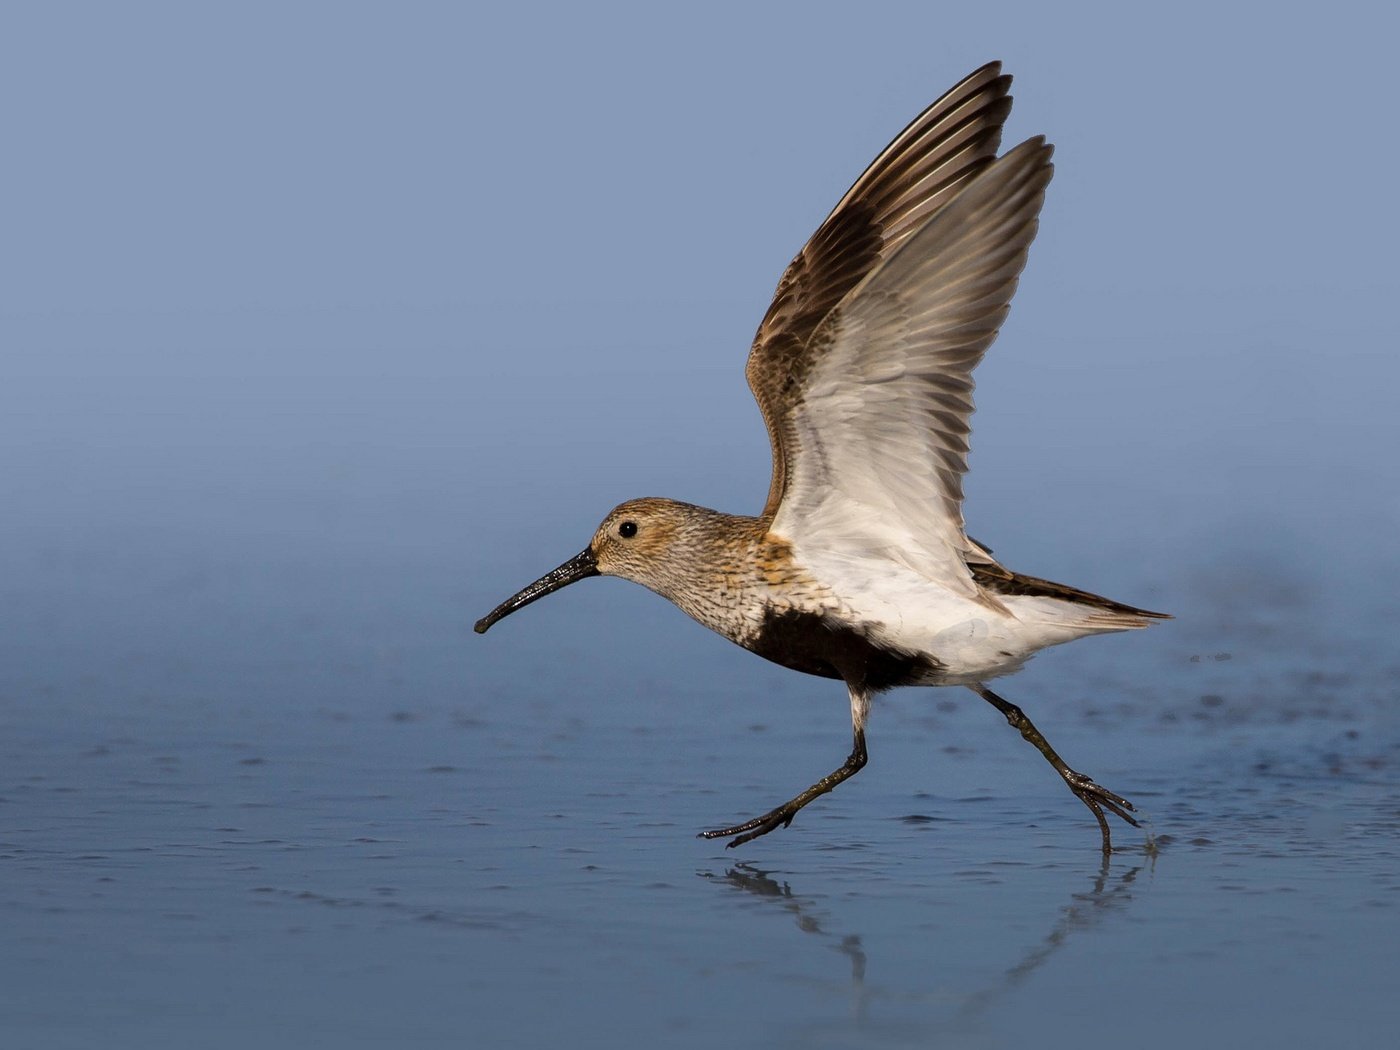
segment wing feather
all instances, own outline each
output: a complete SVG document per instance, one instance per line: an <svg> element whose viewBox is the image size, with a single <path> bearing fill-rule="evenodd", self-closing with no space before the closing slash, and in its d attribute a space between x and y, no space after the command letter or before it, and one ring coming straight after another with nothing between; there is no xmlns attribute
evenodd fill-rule
<svg viewBox="0 0 1400 1050"><path fill-rule="evenodd" d="M986 556L965 537L961 508L972 412L973 372L1004 321L1038 223L1046 187L1052 175L1051 147L1037 136L986 166L831 309L808 340L806 367L798 393L786 403L784 439L786 483L770 529L806 549L879 554L940 582L977 593L967 562Z"/></svg>
<svg viewBox="0 0 1400 1050"><path fill-rule="evenodd" d="M838 302L913 235L968 182L995 159L1003 124L1011 108L1010 77L1001 73L1000 63L992 62L976 70L919 115L868 167L786 269L753 343L746 370L747 379L766 421L772 446L773 474L762 518L771 522L781 501L790 473L791 416L805 377L815 361L814 333Z"/></svg>

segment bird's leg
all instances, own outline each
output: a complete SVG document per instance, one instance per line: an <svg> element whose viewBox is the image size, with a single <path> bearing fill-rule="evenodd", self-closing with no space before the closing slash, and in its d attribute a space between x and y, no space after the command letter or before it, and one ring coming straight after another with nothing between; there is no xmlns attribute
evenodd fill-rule
<svg viewBox="0 0 1400 1050"><path fill-rule="evenodd" d="M969 687L1003 714L1010 725L1014 728L1043 755L1064 780L1070 789L1093 813L1101 829L1103 854L1108 855L1112 851L1109 826L1103 812L1105 808L1134 827L1139 827L1138 821L1130 814L1135 808L1130 802L1100 786L1090 778L1070 768L1060 757L1019 707L1005 700L979 683Z"/></svg>
<svg viewBox="0 0 1400 1050"><path fill-rule="evenodd" d="M867 690L848 686L850 690L853 727L853 749L844 764L789 801L761 816L732 827L701 832L698 837L709 839L736 836L727 844L727 848L732 848L762 836L780 827L788 827L799 810L821 795L831 791L839 784L852 776L866 765L868 758L864 730L869 708L870 694Z"/></svg>
<svg viewBox="0 0 1400 1050"><path fill-rule="evenodd" d="M838 784L852 776L866 764L868 758L863 729L857 728L854 732L853 750L842 766L820 780L791 800L763 815L732 827L701 832L699 836L708 839L737 836L726 845L731 848L759 837L781 826L788 826L798 811L819 796L833 790Z"/></svg>

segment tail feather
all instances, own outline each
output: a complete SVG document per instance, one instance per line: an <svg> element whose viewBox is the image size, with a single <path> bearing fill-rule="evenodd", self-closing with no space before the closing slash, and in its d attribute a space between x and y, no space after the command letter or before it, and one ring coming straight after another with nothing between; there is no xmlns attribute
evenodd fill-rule
<svg viewBox="0 0 1400 1050"><path fill-rule="evenodd" d="M1052 581L1013 572L994 562L977 562L969 565L975 581L984 588L998 595L1049 598L1074 606L1078 615L1067 617L1093 629L1109 631L1147 627L1155 621L1173 618L1168 614L1139 608Z"/></svg>

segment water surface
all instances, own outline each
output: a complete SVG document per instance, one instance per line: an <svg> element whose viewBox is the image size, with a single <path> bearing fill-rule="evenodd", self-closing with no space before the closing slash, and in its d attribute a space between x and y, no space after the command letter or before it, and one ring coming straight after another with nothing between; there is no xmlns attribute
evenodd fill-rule
<svg viewBox="0 0 1400 1050"><path fill-rule="evenodd" d="M184 653L114 643L119 652L87 657L36 631L25 638L55 675L6 685L0 763L0 902L9 936L0 960L0 1013L13 1043L34 1046L577 1045L954 1046L1068 1045L1115 1031L1146 1047L1256 1039L1302 1048L1344 1029L1350 1046L1385 1046L1399 1017L1391 994L1400 940L1400 741L1388 668L1359 669L1343 623L1327 625L1323 660L1276 642L1263 622L1212 635L1210 595L1197 595L1196 622L1050 652L1007 686L1070 761L1135 800L1149 822L1145 833L1115 828L1119 852L1103 863L1093 822L1033 750L970 692L905 690L876 705L868 770L804 812L790 829L731 852L694 832L766 808L841 761L847 739L845 702L831 683L768 672L756 658L716 647L675 614L675 675L648 678L648 660L615 641L609 658L578 659L521 614L485 640L467 639L470 606L457 597L423 605L414 631L396 620L410 594L433 594L430 567L368 571L379 612L344 602L334 561L306 562L295 591L261 621L233 607L213 568L176 560L159 580L115 573L104 581L126 597L123 618L224 615L214 641L194 631ZM499 636L538 655L507 683L458 673L468 645ZM1302 597L1287 615L1303 623L1322 599Z"/></svg>

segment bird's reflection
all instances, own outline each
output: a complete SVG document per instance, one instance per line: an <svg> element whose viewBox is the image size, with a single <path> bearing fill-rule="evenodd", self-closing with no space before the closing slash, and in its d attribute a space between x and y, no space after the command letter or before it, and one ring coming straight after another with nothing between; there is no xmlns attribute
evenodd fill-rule
<svg viewBox="0 0 1400 1050"><path fill-rule="evenodd" d="M728 868L722 876L709 872L699 872L701 877L729 884L737 889L762 897L774 898L783 909L791 913L800 931L828 940L832 949L848 957L850 961L850 980L854 1015L858 1021L864 1020L866 1005L865 983L866 959L859 934L835 934L823 928L821 911L815 902L794 894L786 880L780 884L770 873L743 862Z"/></svg>
<svg viewBox="0 0 1400 1050"><path fill-rule="evenodd" d="M1145 865L1139 862L1114 873L1110 858L1105 856L1086 888L1072 893L1067 904L1057 906L1047 934L1017 957L992 985L961 996L952 1013L959 1027L967 1025L1003 999L1054 956L1074 935L1123 914L1133 899L1134 886ZM840 918L833 913L830 900L796 893L787 878L742 862L720 873L701 871L698 876L758 897L771 899L774 905L791 914L799 930L825 941L830 949L849 959L852 1020L857 1028L865 1027L873 1000L889 993L866 983L867 955L859 932L840 930ZM1156 848L1147 854L1148 862L1156 861ZM939 992L936 997L947 1006L947 994Z"/></svg>
<svg viewBox="0 0 1400 1050"><path fill-rule="evenodd" d="M1068 905L1063 906L1058 918L1039 944L1029 950L1012 966L1006 970L997 984L977 991L968 996L959 1013L965 1020L977 1016L1014 989L1048 961L1076 932L1090 928L1125 910L1132 900L1132 890L1144 864L1129 867L1110 880L1110 856L1104 855L1090 889L1072 894ZM1148 851L1149 862L1155 860L1159 847L1154 843Z"/></svg>

